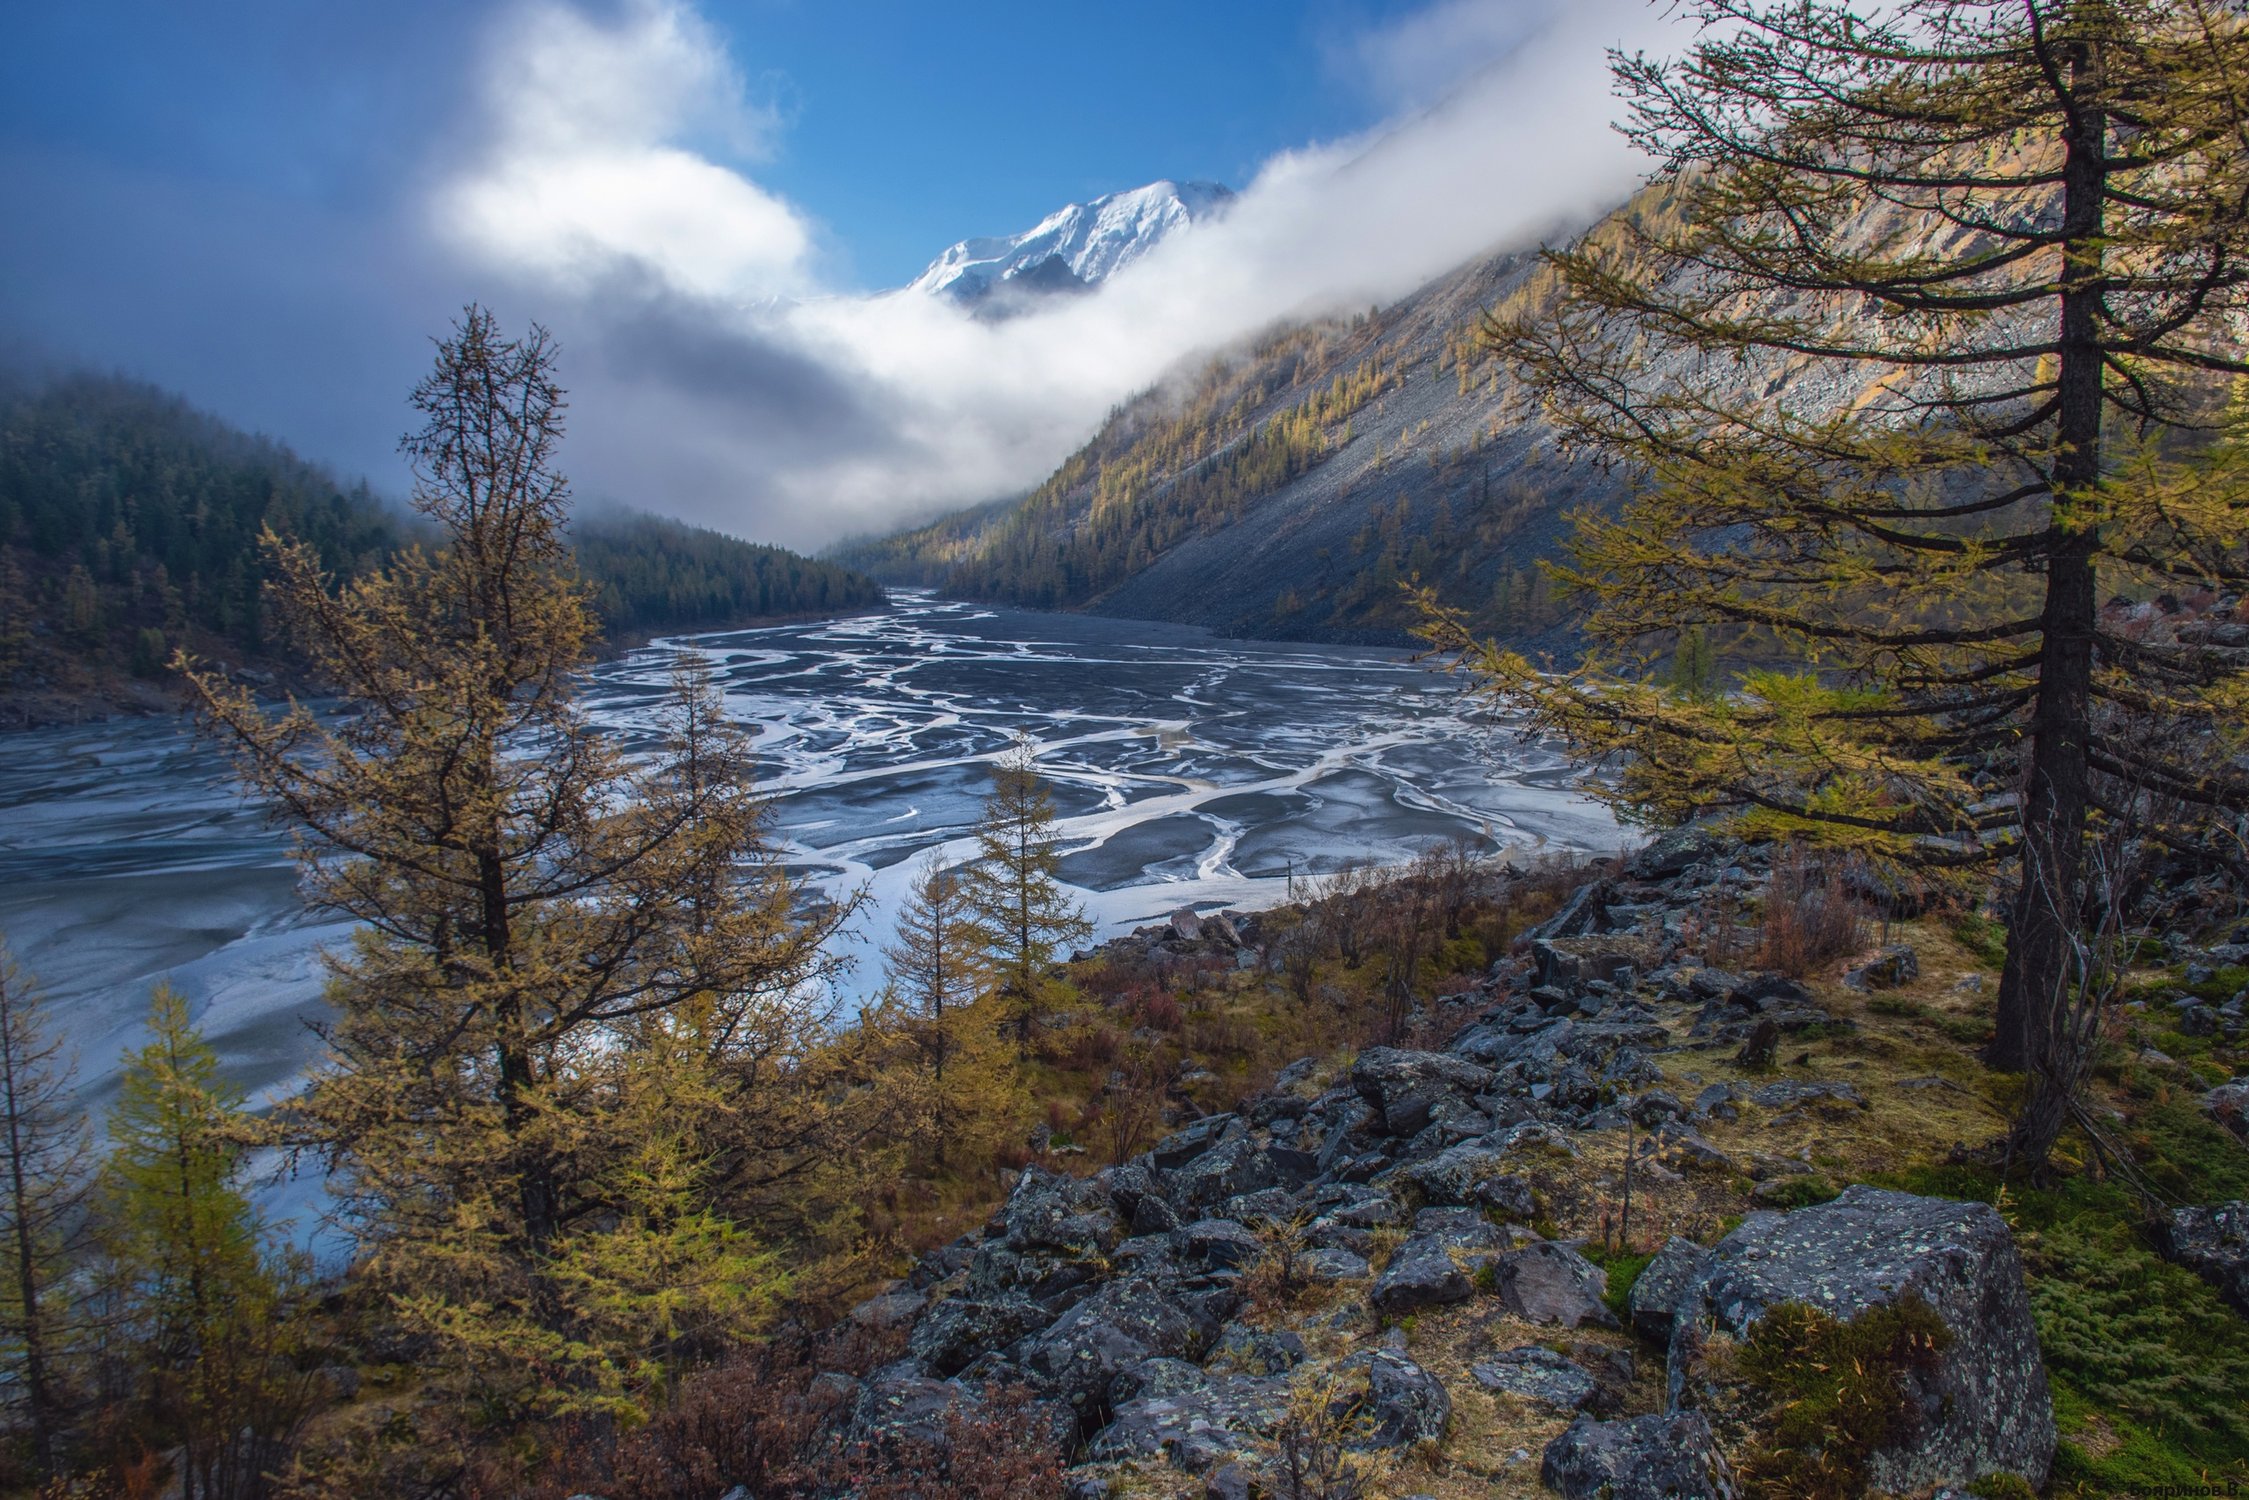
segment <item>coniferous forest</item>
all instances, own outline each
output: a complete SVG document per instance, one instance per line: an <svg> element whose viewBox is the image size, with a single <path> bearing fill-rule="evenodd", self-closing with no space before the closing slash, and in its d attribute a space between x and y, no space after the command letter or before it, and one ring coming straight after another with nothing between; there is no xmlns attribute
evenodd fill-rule
<svg viewBox="0 0 2249 1500"><path fill-rule="evenodd" d="M313 547L323 570L344 580L365 575L430 532L409 511L298 457L277 442L244 433L153 387L113 377L73 376L42 383L0 381L0 693L36 678L89 685L114 677L158 678L179 644L270 667L292 665L267 613L264 589L270 578L257 541L267 527ZM604 630L621 638L881 606L880 587L847 569L662 518L597 507L574 530L577 564L592 587Z"/></svg>

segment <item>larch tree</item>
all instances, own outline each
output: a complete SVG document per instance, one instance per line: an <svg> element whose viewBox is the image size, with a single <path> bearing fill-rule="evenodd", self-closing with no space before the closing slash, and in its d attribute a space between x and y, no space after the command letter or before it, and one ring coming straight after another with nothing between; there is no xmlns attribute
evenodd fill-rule
<svg viewBox="0 0 2249 1500"><path fill-rule="evenodd" d="M989 1083L974 1011L984 952L965 877L932 853L918 866L898 915L894 940L884 950L886 974L893 996L904 1009L921 1065L929 1080L929 1123L932 1165L942 1171L947 1165L948 1146L963 1117L979 1110Z"/></svg>
<svg viewBox="0 0 2249 1500"><path fill-rule="evenodd" d="M2245 875L2242 657L2187 628L2128 629L2103 614L2104 601L2239 589L2249 528L2239 446L2225 441L2228 383L2249 372L2249 48L2240 5L2189 0L1910 0L1872 17L1832 0L1690 0L1699 31L1682 60L1616 59L1629 133L1661 166L1632 207L1547 261L1547 293L1492 321L1485 335L1541 399L1566 448L1614 463L1630 480L1621 511L1585 517L1561 576L1588 603L1593 649L1583 671L1548 677L1439 609L1430 629L1549 732L1618 766L1611 796L1659 820L1719 810L1756 832L1857 849L1920 867L1998 869L2013 891L1992 1063L2030 1072L2029 1099L2011 1143L2017 1162L2043 1164L2088 1062L2069 1011L2101 959L2088 945L2087 839L2097 824L2121 823L2183 856ZM1665 690L1660 658L1698 630L1753 667L1722 697Z"/></svg>
<svg viewBox="0 0 2249 1500"><path fill-rule="evenodd" d="M334 589L307 548L268 534L273 615L344 702L339 715L297 704L272 717L245 693L183 661L209 723L234 753L242 776L296 832L310 899L359 923L349 952L330 954L328 1058L293 1113L301 1138L324 1152L372 1272L491 1379L523 1379L534 1364L469 1333L468 1320L582 1344L600 1325L575 1297L568 1255L591 1228L634 1216L633 1122L625 1076L649 1029L701 1049L732 1106L707 1118L740 1126L723 1155L680 1146L701 1191L768 1196L837 1159L835 1090L817 1073L832 1015L824 942L853 904L811 904L771 857L742 733L727 720L704 674L689 663L647 753L633 757L587 719L576 686L596 624L562 535L568 489L555 464L565 409L549 335L504 338L489 312L471 306L411 398L425 425L402 442L416 475L412 500L441 541ZM608 1368L599 1351L563 1379Z"/></svg>
<svg viewBox="0 0 2249 1500"><path fill-rule="evenodd" d="M245 1094L224 1076L216 1054L194 1024L183 995L165 983L151 995L148 1044L127 1058L108 1124L110 1147L99 1184L97 1235L114 1357L131 1403L147 1414L155 1447L176 1446L182 1500L252 1500L266 1491L274 1469L307 1409L306 1390L285 1359L290 1318L287 1265L264 1242L264 1225L243 1189L244 1168L261 1132L244 1111Z"/></svg>
<svg viewBox="0 0 2249 1500"><path fill-rule="evenodd" d="M77 1106L74 1070L46 1028L45 1003L33 980L19 969L4 944L0 944L0 1231L8 1267L0 1302L0 1336L38 1474L44 1480L56 1472L58 1431L66 1412L61 1371L69 1330L70 1295L62 1285L78 1262L92 1163L87 1126Z"/></svg>
<svg viewBox="0 0 2249 1500"><path fill-rule="evenodd" d="M982 951L985 974L1013 1014L1018 1056L1027 1056L1033 1031L1048 1003L1049 971L1062 947L1089 937L1093 928L1059 880L1061 848L1049 784L1037 773L1031 747L1021 744L992 769L993 783L976 830L977 853L963 874L966 897Z"/></svg>

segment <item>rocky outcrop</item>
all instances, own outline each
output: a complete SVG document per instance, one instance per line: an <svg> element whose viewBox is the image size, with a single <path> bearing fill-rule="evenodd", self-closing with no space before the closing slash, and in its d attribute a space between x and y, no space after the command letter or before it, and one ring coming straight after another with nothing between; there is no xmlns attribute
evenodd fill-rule
<svg viewBox="0 0 2249 1500"><path fill-rule="evenodd" d="M2249 1203L2234 1201L2216 1205L2183 1207L2172 1211L2164 1228L2165 1249L2170 1258L2192 1270L2216 1287L2244 1316L2249 1316Z"/></svg>
<svg viewBox="0 0 2249 1500"><path fill-rule="evenodd" d="M1602 1267L1531 1228L1611 1154L1600 1132L1634 1130L1646 1172L1791 1178L1810 1164L1703 1136L1722 1122L1758 1129L1799 1119L1856 1127L1870 1103L1859 1087L1793 1067L1750 1082L1708 1083L1655 1062L1684 1048L1726 1055L1758 1024L1779 1036L1828 1017L1805 986L1777 975L1729 972L1695 960L1696 908L1716 885L1738 889L1754 857L1689 831L1579 898L1463 998L1455 1031L1441 1049L1368 1048L1325 1090L1306 1059L1236 1111L1189 1121L1131 1161L1079 1178L1033 1166L984 1230L924 1257L904 1282L863 1305L869 1327L906 1325L905 1359L855 1386L853 1417L870 1435L935 1428L952 1406L1022 1389L1072 1435L1075 1493L1097 1494L1129 1465L1168 1465L1211 1494L1256 1493L1289 1413L1321 1409L1358 1445L1401 1449L1441 1439L1458 1399L1396 1324L1473 1305L1514 1337L1468 1357L1466 1380L1531 1412L1578 1417L1545 1453L1546 1480L1563 1495L1732 1496L1734 1484L1720 1447L1741 1435L1714 1399L1716 1345L1747 1338L1772 1307L1796 1301L1844 1321L1907 1298L1926 1305L1949 1331L1941 1359L1916 1375L1914 1432L1871 1464L1877 1486L1910 1492L2004 1470L2042 1481L2054 1446L2052 1418L2014 1247L1990 1208L1856 1188L1816 1208L1756 1214L1712 1248L1675 1238L1644 1268L1625 1302L1630 1330L1666 1349L1667 1411L1596 1421L1635 1408L1631 1356L1587 1330L1621 1328ZM1278 1279L1322 1290L1308 1312L1249 1300ZM1208 917L1164 928L1163 945L1229 940ZM1528 1323L1568 1341L1552 1347L1520 1342ZM1638 872L1671 869L1660 888Z"/></svg>
<svg viewBox="0 0 2249 1500"><path fill-rule="evenodd" d="M1951 1334L1929 1367L1904 1371L1916 1414L1907 1432L1868 1457L1867 1472L1876 1490L1906 1493L2008 1472L2043 1485L2056 1442L2051 1400L2017 1251L2005 1223L1989 1205L1936 1199L1859 1186L1826 1204L1789 1213L1756 1213L1714 1247L1674 1308L1667 1375L1674 1410L1711 1402L1722 1376L1711 1364L1718 1341L1745 1342L1772 1308L1795 1303L1847 1323L1874 1308L1915 1300L1933 1312Z"/></svg>

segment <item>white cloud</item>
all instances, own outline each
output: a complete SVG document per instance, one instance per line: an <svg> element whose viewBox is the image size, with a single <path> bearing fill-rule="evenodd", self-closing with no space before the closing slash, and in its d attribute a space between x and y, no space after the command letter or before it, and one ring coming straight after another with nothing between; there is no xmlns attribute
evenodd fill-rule
<svg viewBox="0 0 2249 1500"><path fill-rule="evenodd" d="M453 244L542 290L537 309L564 336L576 423L570 456L581 485L786 544L809 545L1032 486L1089 434L1110 406L1156 381L1191 351L1220 347L1272 323L1390 300L1486 249L1532 241L1619 201L1645 166L1613 131L1604 46L1660 44L1668 23L1639 0L1443 0L1355 48L1375 87L1401 95L1446 89L1442 102L1361 138L1290 151L1266 163L1223 219L1176 237L1092 294L1001 323L981 322L925 295L822 295L808 267L811 228L794 208L691 147L696 132L717 128L756 144L766 123L740 103L740 78L714 33L676 0L639 0L609 27L553 2L523 13L496 51L485 98L494 122L491 151L437 193L436 210ZM1473 77L1430 61L1484 58Z"/></svg>
<svg viewBox="0 0 2249 1500"><path fill-rule="evenodd" d="M636 0L607 25L551 0L514 12L496 40L483 85L492 138L486 151L437 193L432 214L442 236L476 257L583 292L622 269L653 275L672 291L721 301L797 295L809 290L810 227L796 209L736 171L685 148L684 141L707 137L742 156L762 149L771 121L744 101L743 84L715 30L678 0Z"/></svg>

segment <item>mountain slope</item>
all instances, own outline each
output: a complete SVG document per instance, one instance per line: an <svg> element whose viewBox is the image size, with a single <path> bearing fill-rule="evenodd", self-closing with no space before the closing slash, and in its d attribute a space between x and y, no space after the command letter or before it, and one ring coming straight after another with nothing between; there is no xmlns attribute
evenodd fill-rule
<svg viewBox="0 0 2249 1500"><path fill-rule="evenodd" d="M1512 632L1538 636L1561 623L1533 562L1553 548L1562 504L1600 487L1587 472L1559 467L1539 451L1542 429L1474 348L1473 331L1486 308L1534 290L1538 264L1529 253L1503 253L1465 265L1395 304L1353 318L1283 328L1119 409L1089 443L1018 505L972 512L841 554L845 560L888 580L929 584L966 597L1202 624L1235 634L1362 640L1400 639L1412 620L1400 584L1418 573Z"/></svg>
<svg viewBox="0 0 2249 1500"><path fill-rule="evenodd" d="M1217 183L1160 181L1131 190L1098 197L1087 203L1067 205L1022 234L964 240L947 249L908 286L909 291L943 296L965 305L977 305L1007 290L1035 294L1088 289L1138 260L1171 235L1223 212L1235 194Z"/></svg>
<svg viewBox="0 0 2249 1500"><path fill-rule="evenodd" d="M1290 326L1212 358L1129 402L1035 491L1012 505L988 506L837 555L881 578L936 587L963 597L1205 625L1233 635L1402 642L1418 617L1402 585L1418 576L1487 631L1524 644L1566 648L1573 634L1536 563L1557 551L1575 508L1614 503L1622 478L1562 456L1528 393L1483 353L1476 334L1487 312L1535 314L1554 303L1560 283L1531 251L1486 254L1389 305L1353 318ZM1800 416L1860 401L1885 378L1881 369L1845 370L1780 356L1711 368L1671 352L1651 361L1644 378L1679 389L1782 392ZM1649 187L1586 233L1598 237L1675 212L1667 192ZM1853 316L1850 303L1832 299L1788 310L1815 319ZM1875 209L1863 228L1883 233L1886 210Z"/></svg>
<svg viewBox="0 0 2249 1500"><path fill-rule="evenodd" d="M267 525L310 542L329 571L346 578L376 566L422 531L418 518L264 438L251 436L154 387L121 379L77 376L37 385L0 382L0 695L112 695L132 676L155 678L176 646L227 660L289 665L268 633L261 596L266 573L256 538ZM767 617L880 607L880 586L848 569L658 518L594 510L572 528L581 566L612 635L723 628Z"/></svg>

